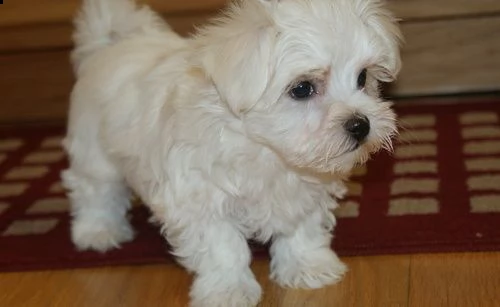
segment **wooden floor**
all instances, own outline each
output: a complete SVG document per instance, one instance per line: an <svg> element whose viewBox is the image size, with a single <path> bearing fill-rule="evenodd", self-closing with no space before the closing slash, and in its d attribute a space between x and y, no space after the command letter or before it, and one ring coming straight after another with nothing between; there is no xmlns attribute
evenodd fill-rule
<svg viewBox="0 0 500 307"><path fill-rule="evenodd" d="M387 307L400 307L404 306L421 307L449 306L458 307L490 307L500 306L500 253L463 253L458 254L409 255L344 258L345 262L349 265L350 271L341 283L319 290L296 290L282 289L268 279L269 269L267 260L256 261L252 267L265 292L260 306L313 307L341 306L364 307L376 306ZM166 306L171 307L186 306L188 301L188 291L191 278L183 269L175 265L154 265L150 266L122 267L78 270L22 273L0 273L0 306L11 307L55 306L66 307L138 307Z"/></svg>

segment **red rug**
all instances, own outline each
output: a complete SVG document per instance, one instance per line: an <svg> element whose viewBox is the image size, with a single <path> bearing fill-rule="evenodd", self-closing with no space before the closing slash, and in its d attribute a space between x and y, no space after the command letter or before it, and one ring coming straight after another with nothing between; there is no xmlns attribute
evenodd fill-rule
<svg viewBox="0 0 500 307"><path fill-rule="evenodd" d="M427 252L482 251L500 250L500 139L500 101L496 103L474 103L454 105L418 105L397 107L397 111L406 130L402 130L401 139L392 155L379 154L363 168L357 170L352 182L350 195L337 212L339 220L335 233L334 248L342 256ZM124 245L122 249L103 254L92 252L77 252L69 240L68 204L59 182L59 172L67 163L59 145L63 127L20 127L15 128L0 128L0 271L31 270L165 262L173 260L167 253L168 248L155 226L148 224L148 211L143 207L134 208L132 220L138 235L135 241ZM265 255L265 247L254 246L256 257Z"/></svg>

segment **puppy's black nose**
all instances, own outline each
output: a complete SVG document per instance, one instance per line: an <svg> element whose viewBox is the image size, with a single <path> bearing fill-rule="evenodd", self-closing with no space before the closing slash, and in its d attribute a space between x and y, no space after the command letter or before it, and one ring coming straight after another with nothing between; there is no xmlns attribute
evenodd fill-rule
<svg viewBox="0 0 500 307"><path fill-rule="evenodd" d="M348 120L344 125L345 130L357 141L360 142L364 141L365 139L368 135L370 131L370 124L369 119L365 116L356 115L356 116Z"/></svg>

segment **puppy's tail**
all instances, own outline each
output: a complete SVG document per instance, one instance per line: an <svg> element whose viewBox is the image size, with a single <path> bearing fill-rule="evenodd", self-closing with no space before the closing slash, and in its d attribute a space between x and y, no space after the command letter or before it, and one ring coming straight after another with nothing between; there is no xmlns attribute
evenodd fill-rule
<svg viewBox="0 0 500 307"><path fill-rule="evenodd" d="M75 29L73 36L73 40L75 45L75 49L72 55L72 60L76 71L84 60L96 51L114 43L118 40L138 34L157 31L165 31L169 26L155 13L147 6L138 7L133 0L83 0L83 4L74 21Z"/></svg>

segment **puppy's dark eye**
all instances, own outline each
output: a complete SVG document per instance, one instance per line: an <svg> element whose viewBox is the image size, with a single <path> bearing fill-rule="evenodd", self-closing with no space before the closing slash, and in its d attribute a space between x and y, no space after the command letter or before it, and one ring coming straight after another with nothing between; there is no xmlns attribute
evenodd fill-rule
<svg viewBox="0 0 500 307"><path fill-rule="evenodd" d="M363 69L359 75L358 74L357 83L357 87L358 89L362 89L364 88L366 84L367 74L367 69Z"/></svg>
<svg viewBox="0 0 500 307"><path fill-rule="evenodd" d="M302 82L297 83L294 87L290 89L289 94L293 99L298 100L305 100L309 98L315 94L315 88L313 84L309 81L300 81Z"/></svg>

